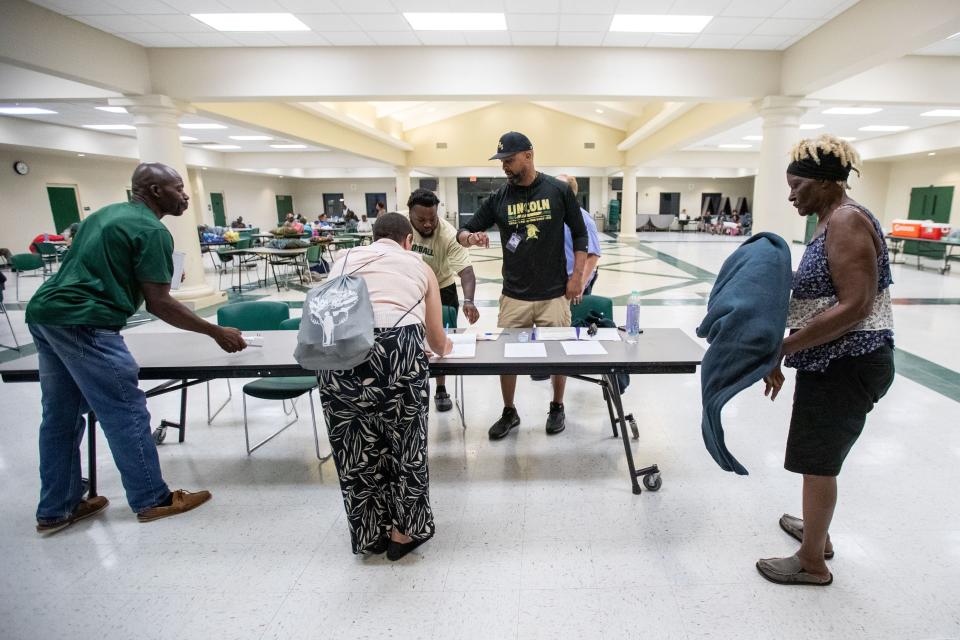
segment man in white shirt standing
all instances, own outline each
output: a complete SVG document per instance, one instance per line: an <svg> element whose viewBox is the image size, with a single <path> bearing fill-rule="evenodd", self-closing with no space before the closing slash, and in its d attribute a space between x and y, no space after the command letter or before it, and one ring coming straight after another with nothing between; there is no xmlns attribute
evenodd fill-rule
<svg viewBox="0 0 960 640"><path fill-rule="evenodd" d="M456 284L456 277L460 278L464 294L463 311L471 325L479 319L479 312L474 302L476 281L468 250L457 241L455 228L438 216L439 198L432 192L425 189L416 189L406 202L413 231L413 252L421 254L426 263L436 275L440 289L441 304L459 310L460 305ZM445 388L445 376L438 376L435 394L435 404L438 411L444 412L452 409L452 402Z"/></svg>

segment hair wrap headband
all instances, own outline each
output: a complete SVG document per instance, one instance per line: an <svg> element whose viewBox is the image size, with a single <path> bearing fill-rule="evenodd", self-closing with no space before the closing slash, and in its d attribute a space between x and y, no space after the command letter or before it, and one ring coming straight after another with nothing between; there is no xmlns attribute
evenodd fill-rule
<svg viewBox="0 0 960 640"><path fill-rule="evenodd" d="M804 178L833 181L847 181L852 167L843 165L838 157L832 154L821 155L818 149L820 163L810 157L791 162L787 169L787 173Z"/></svg>

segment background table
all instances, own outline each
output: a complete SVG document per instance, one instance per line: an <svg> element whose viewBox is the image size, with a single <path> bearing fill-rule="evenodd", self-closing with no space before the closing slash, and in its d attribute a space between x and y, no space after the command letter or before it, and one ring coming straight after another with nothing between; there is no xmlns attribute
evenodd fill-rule
<svg viewBox="0 0 960 640"><path fill-rule="evenodd" d="M943 262L938 271L943 274L950 270L950 262L960 260L960 254L953 254L954 247L960 247L960 240L955 240L944 238L940 240L936 240L920 238L907 238L888 234L884 237L893 245L889 251L894 255L891 259L891 264L906 263L906 256L899 244L905 241L912 241L920 243L924 243L935 246L941 246L945 249L942 258ZM921 258L926 257L917 252L916 257L917 259L916 266L918 270L922 270ZM895 260L898 254L903 255L903 259L899 261ZM935 258L931 257L931 259L941 259Z"/></svg>
<svg viewBox="0 0 960 640"><path fill-rule="evenodd" d="M633 493L642 492L637 478L642 478L648 489L659 489L660 471L656 464L636 470L627 429L627 424L616 380L617 374L694 374L703 354L703 349L679 329L654 329L645 329L636 345L622 342L602 342L607 353L603 355L567 356L559 341L545 341L547 358L507 358L503 356L505 342L516 342L516 335L523 329L510 329L496 341L477 341L476 358L432 360L429 374L453 376L513 374L561 374L597 383L605 389L612 421L618 428L623 442ZM312 375L316 372L302 370L293 357L297 335L296 331L264 331L263 347L250 347L240 353L226 354L207 336L188 332L138 333L123 336L139 367L140 380L161 380L166 381L147 391L148 397L174 391L181 391L180 423L163 421L162 426L178 427L180 443L185 437L187 388L212 379ZM4 382L35 382L39 380L37 355L32 355L0 365L0 375ZM88 423L88 445L92 495L95 495L95 416ZM599 380L588 379L590 375L599 376Z"/></svg>

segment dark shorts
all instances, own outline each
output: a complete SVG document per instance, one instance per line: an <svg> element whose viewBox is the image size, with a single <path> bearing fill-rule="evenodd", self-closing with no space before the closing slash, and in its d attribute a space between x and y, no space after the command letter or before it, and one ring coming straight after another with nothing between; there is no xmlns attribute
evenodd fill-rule
<svg viewBox="0 0 960 640"><path fill-rule="evenodd" d="M824 476L837 476L848 453L862 432L867 414L889 389L894 377L893 348L885 345L873 352L861 356L840 358L833 361L824 372L798 371L784 465L785 469L797 473Z"/></svg>
<svg viewBox="0 0 960 640"><path fill-rule="evenodd" d="M457 290L456 282L440 289L440 300L442 305L453 307L458 309L460 305Z"/></svg>

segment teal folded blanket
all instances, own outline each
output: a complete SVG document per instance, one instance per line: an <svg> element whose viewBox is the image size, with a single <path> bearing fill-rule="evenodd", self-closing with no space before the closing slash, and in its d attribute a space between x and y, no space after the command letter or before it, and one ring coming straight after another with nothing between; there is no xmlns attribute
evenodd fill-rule
<svg viewBox="0 0 960 640"><path fill-rule="evenodd" d="M735 395L764 377L776 365L785 331L792 277L790 249L784 239L775 234L764 232L750 237L724 262L710 295L706 315L696 332L699 337L706 338L709 345L701 363L702 421L702 436L707 450L722 469L746 476L748 472L726 448L721 417L722 408Z"/></svg>

